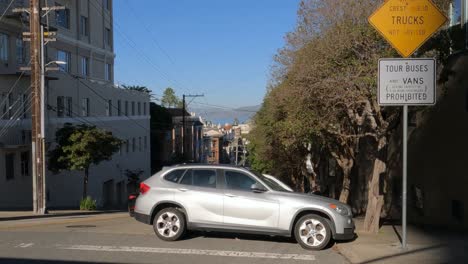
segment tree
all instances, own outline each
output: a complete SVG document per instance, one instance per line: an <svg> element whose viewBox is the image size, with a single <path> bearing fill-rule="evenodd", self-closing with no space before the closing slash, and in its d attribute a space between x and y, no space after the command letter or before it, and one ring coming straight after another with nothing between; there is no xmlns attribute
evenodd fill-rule
<svg viewBox="0 0 468 264"><path fill-rule="evenodd" d="M122 85L123 88L130 90L138 91L139 92L143 92L149 94L153 93L152 92L152 90L151 90L145 86L131 85Z"/></svg>
<svg viewBox="0 0 468 264"><path fill-rule="evenodd" d="M161 169L165 164L164 156L165 148L165 144L168 133L171 133L173 126L172 121L172 117L167 108L161 106L155 103L151 102L150 105L150 116L151 114L150 124L151 136L150 134L151 156L151 172L155 173Z"/></svg>
<svg viewBox="0 0 468 264"><path fill-rule="evenodd" d="M112 133L95 127L83 124L75 126L67 122L62 129L56 131L56 141L58 145L48 153L49 160L48 166L51 171L56 173L67 170L73 170L84 171L83 186L83 199L87 197L87 187L89 175L89 170L91 165L96 165L103 161L111 159L113 154L119 150L122 141L114 137Z"/></svg>
<svg viewBox="0 0 468 264"><path fill-rule="evenodd" d="M169 87L165 89L163 96L161 100L162 105L169 108L178 106L181 104L181 100L175 95L175 91L170 87Z"/></svg>
<svg viewBox="0 0 468 264"><path fill-rule="evenodd" d="M387 167L387 149L389 140L400 122L400 109L393 107L382 107L377 104L377 63L379 58L396 57L396 53L369 24L367 20L371 12L377 8L379 1L369 0L304 0L299 4L297 28L286 36L286 45L275 57L268 91L261 108L254 118L255 127L251 133L251 163L253 167L282 176L293 183L297 190L304 190L307 184L306 178L311 182L315 180L313 175L307 174L304 169L304 159L306 155L312 155L312 161L319 162L322 155L335 159L342 172L342 177L336 177L336 184L341 202L350 203L354 209L366 213L365 228L370 231L375 231L378 227L384 203L391 204L392 181ZM419 56L442 57L449 45L443 45L447 41L441 41L435 46L426 45L419 50ZM356 182L352 182L353 167L359 162L362 171L355 178ZM384 179L384 195L379 192L379 179ZM362 191L352 194L353 183ZM367 198L350 201L352 195L356 197L368 196ZM436 3L445 5L448 1L441 0ZM360 203L367 203L366 207Z"/></svg>
<svg viewBox="0 0 468 264"><path fill-rule="evenodd" d="M183 100L178 100L177 104L176 105L177 108L182 108L180 109L184 108ZM188 105L186 101L185 103L185 107L186 111L188 109Z"/></svg>

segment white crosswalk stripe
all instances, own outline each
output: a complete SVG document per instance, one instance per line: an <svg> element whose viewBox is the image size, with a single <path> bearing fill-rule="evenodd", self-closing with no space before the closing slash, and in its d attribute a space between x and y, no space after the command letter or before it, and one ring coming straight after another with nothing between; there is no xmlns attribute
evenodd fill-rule
<svg viewBox="0 0 468 264"><path fill-rule="evenodd" d="M228 257L253 258L280 259L308 261L313 261L316 259L314 255L302 254L285 254L261 252L228 251L216 250L189 249L167 248L139 247L115 246L80 245L73 245L69 246L63 245L56 246L60 249L72 250L93 251L122 252L135 252L153 253L168 254L191 255L219 256Z"/></svg>
<svg viewBox="0 0 468 264"><path fill-rule="evenodd" d="M33 243L22 243L16 246L17 247L26 248L31 247L35 244Z"/></svg>

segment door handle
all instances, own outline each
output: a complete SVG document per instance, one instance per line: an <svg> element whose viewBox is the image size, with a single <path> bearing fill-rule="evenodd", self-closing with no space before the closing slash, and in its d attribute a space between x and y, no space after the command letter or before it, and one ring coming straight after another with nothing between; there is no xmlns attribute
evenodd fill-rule
<svg viewBox="0 0 468 264"><path fill-rule="evenodd" d="M224 194L229 197L236 197L236 195L228 193Z"/></svg>
<svg viewBox="0 0 468 264"><path fill-rule="evenodd" d="M186 192L189 190L185 188L179 188L179 191Z"/></svg>

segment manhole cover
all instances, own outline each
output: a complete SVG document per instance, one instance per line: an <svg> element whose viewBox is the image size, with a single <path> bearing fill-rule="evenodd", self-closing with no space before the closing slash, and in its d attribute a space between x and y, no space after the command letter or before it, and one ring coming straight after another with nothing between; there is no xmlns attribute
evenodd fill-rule
<svg viewBox="0 0 468 264"><path fill-rule="evenodd" d="M94 225L70 225L65 227L69 228L93 228L97 226Z"/></svg>

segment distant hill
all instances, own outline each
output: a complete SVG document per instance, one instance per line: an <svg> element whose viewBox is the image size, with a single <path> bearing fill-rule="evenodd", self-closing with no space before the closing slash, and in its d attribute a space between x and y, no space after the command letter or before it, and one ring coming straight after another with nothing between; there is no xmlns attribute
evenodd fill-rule
<svg viewBox="0 0 468 264"><path fill-rule="evenodd" d="M190 111L196 113L201 116L206 120L211 121L215 124L223 124L228 123L232 124L235 118L237 118L241 124L252 118L255 114L260 108L260 104L255 106L248 106L232 109L224 108L208 107L190 107Z"/></svg>

